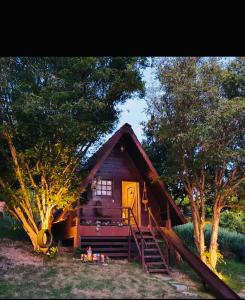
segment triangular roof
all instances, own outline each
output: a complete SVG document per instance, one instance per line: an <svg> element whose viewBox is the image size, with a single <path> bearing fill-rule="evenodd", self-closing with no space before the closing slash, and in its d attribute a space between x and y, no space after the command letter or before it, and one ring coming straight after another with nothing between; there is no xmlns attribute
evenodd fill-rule
<svg viewBox="0 0 245 300"><path fill-rule="evenodd" d="M162 193L169 202L170 206L178 219L177 223L181 224L186 223L186 220L180 211L173 199L167 191L163 183L159 178L159 176L151 161L140 143L131 127L128 123L125 123L120 129L116 131L98 151L90 158L89 163L89 171L87 175L81 184L81 190L86 189L88 185L92 180L104 162L120 139L122 138L126 139L129 146L134 147L134 151L137 151L137 159L142 161L145 167L145 174L150 172L153 178L155 178L154 183L154 188L156 188L160 194ZM60 216L56 221L56 222L60 220Z"/></svg>

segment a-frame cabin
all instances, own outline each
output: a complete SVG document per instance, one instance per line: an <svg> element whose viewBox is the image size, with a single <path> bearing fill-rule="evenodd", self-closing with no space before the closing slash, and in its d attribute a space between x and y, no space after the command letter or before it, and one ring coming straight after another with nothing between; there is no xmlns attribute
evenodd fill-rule
<svg viewBox="0 0 245 300"><path fill-rule="evenodd" d="M160 180L158 174L137 138L130 125L126 123L97 151L89 161L87 175L81 184L81 189L86 191L82 194L81 199L73 211L60 215L53 226L52 230L57 240L62 240L64 244L72 241L74 248L78 247L84 250L86 246L91 246L94 252L103 252L112 257L128 257L129 259L138 253L144 268L150 272L150 265L155 266L154 271L168 270L168 248L161 250L162 246L156 240L160 237L158 228L163 227L171 228L172 225L183 224L186 220Z"/></svg>
<svg viewBox="0 0 245 300"><path fill-rule="evenodd" d="M208 284L215 294L219 297L227 299L239 299L239 296L202 262L199 257L192 253L174 232L171 227L175 225L186 223L186 220L160 180L156 171L129 124L126 123L101 147L89 161L87 175L81 184L81 189L85 191L72 210L62 212L56 219L52 231L56 240L60 240L65 244L70 242L74 248L78 247L81 251L85 251L86 247L91 246L93 252L106 254L111 257L124 257L130 260L134 258L140 259L144 271L152 273L169 272L169 250L174 249L181 255L194 270L204 283Z"/></svg>

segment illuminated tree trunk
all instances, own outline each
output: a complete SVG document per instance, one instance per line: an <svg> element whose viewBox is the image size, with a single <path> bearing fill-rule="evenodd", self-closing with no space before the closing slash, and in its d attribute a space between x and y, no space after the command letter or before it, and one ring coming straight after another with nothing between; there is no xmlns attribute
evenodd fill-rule
<svg viewBox="0 0 245 300"><path fill-rule="evenodd" d="M205 248L204 229L205 219L201 216L200 215L199 208L197 204L194 200L192 196L192 194L188 193L191 205L192 211L193 230L194 232L194 241L199 254L201 259L204 263L206 263ZM203 214L204 206L203 208L202 206L202 216Z"/></svg>
<svg viewBox="0 0 245 300"><path fill-rule="evenodd" d="M204 222L202 221L200 222L199 237L199 241L200 249L199 251L201 260L205 263L206 263L206 259L205 250L206 246L205 245L204 228Z"/></svg>
<svg viewBox="0 0 245 300"><path fill-rule="evenodd" d="M203 262L206 263L206 259L205 250L206 249L205 242L204 230L205 222L205 204L204 200L205 178L205 174L202 170L200 176L196 176L194 182L190 182L190 181L186 176L184 184L191 206L194 236L194 241L200 257ZM186 165L185 163L184 161L184 165ZM194 194L196 194L195 196L194 198Z"/></svg>
<svg viewBox="0 0 245 300"><path fill-rule="evenodd" d="M209 252L210 256L209 257L209 263L212 269L215 270L216 268L218 256L218 233L220 216L220 212L221 208L216 204L215 203L213 211L212 224L212 229L210 241Z"/></svg>

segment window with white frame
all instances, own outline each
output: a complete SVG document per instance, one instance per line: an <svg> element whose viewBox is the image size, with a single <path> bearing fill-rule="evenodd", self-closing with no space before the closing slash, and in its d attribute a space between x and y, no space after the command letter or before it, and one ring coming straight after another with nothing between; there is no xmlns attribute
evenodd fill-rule
<svg viewBox="0 0 245 300"><path fill-rule="evenodd" d="M96 187L96 196L112 196L112 180L98 180Z"/></svg>

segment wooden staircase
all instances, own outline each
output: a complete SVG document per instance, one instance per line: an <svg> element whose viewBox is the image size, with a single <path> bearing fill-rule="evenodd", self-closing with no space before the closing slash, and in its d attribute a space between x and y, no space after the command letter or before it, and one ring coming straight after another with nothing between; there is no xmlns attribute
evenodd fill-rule
<svg viewBox="0 0 245 300"><path fill-rule="evenodd" d="M130 237L124 236L82 236L81 239L81 253L87 253L86 250L90 245L93 253L98 253L107 255L108 257L115 258L124 259L122 258L134 257L136 252L136 246L133 241L134 240L128 241ZM131 246L129 251L129 243L130 242ZM129 253L130 250L130 254Z"/></svg>
<svg viewBox="0 0 245 300"><path fill-rule="evenodd" d="M140 228L131 208L127 207L128 223L126 224L129 228L129 232L128 236L81 236L80 246L81 248L81 253L86 253L88 247L91 247L93 253L102 253L110 257L117 258L127 258L129 262L132 259L139 258L141 262L144 271L150 273L170 273L168 265L168 245L166 242L164 247L160 247L158 236L159 236L162 241L162 237L158 234L161 230L149 208L149 226ZM131 223L131 218L133 222Z"/></svg>
<svg viewBox="0 0 245 300"><path fill-rule="evenodd" d="M150 229L138 230L140 229L133 229L134 233L133 235L137 240L136 244L138 243L140 246L141 251L140 255L141 257L142 265L145 271L149 273L169 273L169 269L167 261L159 244L152 230Z"/></svg>

